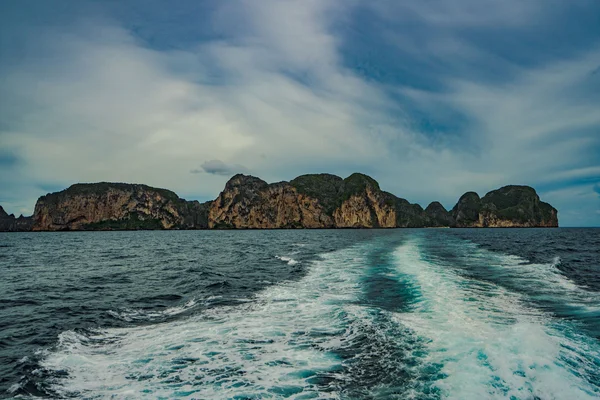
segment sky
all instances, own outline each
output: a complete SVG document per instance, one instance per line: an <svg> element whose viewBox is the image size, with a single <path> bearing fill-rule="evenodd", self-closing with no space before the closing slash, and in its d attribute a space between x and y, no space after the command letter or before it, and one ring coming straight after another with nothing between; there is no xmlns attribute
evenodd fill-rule
<svg viewBox="0 0 600 400"><path fill-rule="evenodd" d="M38 196L65 188L74 183L105 181L140 183L167 188L187 199L210 200L217 196L230 176L239 172L258 176L269 182L289 180L301 174L327 172L344 177L358 171L374 177L383 189L424 206L436 199L449 209L466 190L484 193L507 184L532 185L541 197L558 209L560 226L600 226L600 1L594 0L364 0L178 0L3 0L0 4L0 204L10 213L30 215Z"/></svg>

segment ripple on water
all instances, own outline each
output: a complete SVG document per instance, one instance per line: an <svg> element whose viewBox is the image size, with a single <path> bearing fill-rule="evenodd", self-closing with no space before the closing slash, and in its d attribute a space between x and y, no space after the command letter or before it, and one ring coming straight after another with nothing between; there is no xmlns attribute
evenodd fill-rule
<svg viewBox="0 0 600 400"><path fill-rule="evenodd" d="M0 390L13 390L13 395L30 393L43 397L101 397L280 398L369 398L373 399L504 398L582 399L599 397L599 337L592 334L600 305L594 280L581 278L593 275L593 251L584 251L573 237L554 236L552 247L542 251L537 244L551 245L545 232L435 230L349 231L119 232L61 235L36 235L26 251L16 251L24 245L8 236L12 250L0 262L2 298L0 307Z"/></svg>

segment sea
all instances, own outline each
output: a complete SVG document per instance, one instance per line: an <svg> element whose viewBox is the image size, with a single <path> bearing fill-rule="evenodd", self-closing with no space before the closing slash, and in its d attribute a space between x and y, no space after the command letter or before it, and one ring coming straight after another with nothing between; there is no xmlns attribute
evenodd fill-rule
<svg viewBox="0 0 600 400"><path fill-rule="evenodd" d="M600 398L600 229L439 229L183 231L0 233L0 398L165 399L507 399L568 400Z"/></svg>

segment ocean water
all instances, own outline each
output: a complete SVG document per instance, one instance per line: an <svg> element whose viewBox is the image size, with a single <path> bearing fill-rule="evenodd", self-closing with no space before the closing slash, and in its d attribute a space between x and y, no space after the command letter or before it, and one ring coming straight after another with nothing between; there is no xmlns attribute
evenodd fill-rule
<svg viewBox="0 0 600 400"><path fill-rule="evenodd" d="M227 399L593 399L600 398L600 229L459 229L101 232L0 234L0 398Z"/></svg>

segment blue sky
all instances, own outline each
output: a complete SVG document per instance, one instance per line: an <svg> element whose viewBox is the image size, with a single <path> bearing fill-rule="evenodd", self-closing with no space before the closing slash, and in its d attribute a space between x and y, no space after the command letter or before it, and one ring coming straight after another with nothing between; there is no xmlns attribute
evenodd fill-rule
<svg viewBox="0 0 600 400"><path fill-rule="evenodd" d="M443 0L393 1L323 0L283 1L267 0L227 1L89 0L51 1L3 0L0 4L0 204L9 212L31 214L37 196L80 182L111 181L136 182L172 189L184 198L206 200L216 197L231 173L251 173L269 181L288 180L302 173L327 172L345 176L357 170L374 176L385 190L424 206L437 199L450 209L463 192L475 189L480 195L506 184L526 184L535 187L542 198L557 207L562 226L600 226L600 2L593 0L560 1L548 0Z"/></svg>

